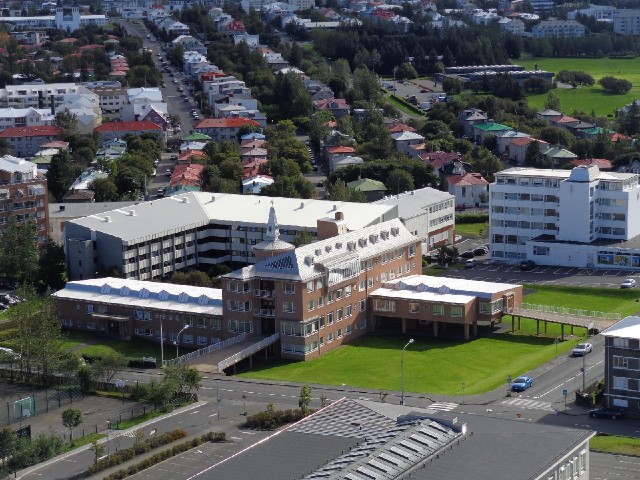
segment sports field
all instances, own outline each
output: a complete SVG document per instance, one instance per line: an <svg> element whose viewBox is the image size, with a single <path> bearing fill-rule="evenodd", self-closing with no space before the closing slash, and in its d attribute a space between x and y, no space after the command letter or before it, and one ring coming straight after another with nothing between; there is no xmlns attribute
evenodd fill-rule
<svg viewBox="0 0 640 480"><path fill-rule="evenodd" d="M599 116L615 115L615 110L627 104L640 97L640 58L632 59L615 59L603 58L599 59L565 58L523 58L513 62L528 69L533 69L536 65L541 69L556 73L561 70L579 70L590 74L596 81L595 86L589 87L580 86L576 89L553 89L554 93L560 98L563 113L570 114L575 110L590 114L593 110ZM622 95L606 94L596 82L605 76L613 76L617 78L623 78L633 83L633 88L629 93ZM547 94L527 96L529 103L534 108L543 109Z"/></svg>

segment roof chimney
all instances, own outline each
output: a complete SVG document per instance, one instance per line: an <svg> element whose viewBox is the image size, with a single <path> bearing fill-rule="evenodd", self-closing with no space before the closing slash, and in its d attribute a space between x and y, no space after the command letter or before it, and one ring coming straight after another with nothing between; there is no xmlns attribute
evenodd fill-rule
<svg viewBox="0 0 640 480"><path fill-rule="evenodd" d="M344 220L344 213L339 211L338 210L335 214L335 220L340 220L340 221Z"/></svg>

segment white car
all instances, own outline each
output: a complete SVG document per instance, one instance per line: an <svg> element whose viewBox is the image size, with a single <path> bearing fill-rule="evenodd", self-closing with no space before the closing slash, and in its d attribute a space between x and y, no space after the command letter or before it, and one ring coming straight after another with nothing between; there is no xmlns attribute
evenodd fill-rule
<svg viewBox="0 0 640 480"><path fill-rule="evenodd" d="M581 343L577 345L576 345L573 350L573 356L583 356L591 352L593 348L592 344L588 343Z"/></svg>
<svg viewBox="0 0 640 480"><path fill-rule="evenodd" d="M632 288L636 286L637 284L636 280L635 280L631 278L627 278L629 279L625 279L620 286L620 288Z"/></svg>

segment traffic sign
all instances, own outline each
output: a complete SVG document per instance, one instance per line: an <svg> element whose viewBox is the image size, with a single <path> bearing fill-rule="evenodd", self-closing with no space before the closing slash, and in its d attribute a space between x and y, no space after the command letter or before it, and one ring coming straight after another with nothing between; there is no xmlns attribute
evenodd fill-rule
<svg viewBox="0 0 640 480"><path fill-rule="evenodd" d="M565 397L568 396L569 393L567 389L563 389L563 394Z"/></svg>

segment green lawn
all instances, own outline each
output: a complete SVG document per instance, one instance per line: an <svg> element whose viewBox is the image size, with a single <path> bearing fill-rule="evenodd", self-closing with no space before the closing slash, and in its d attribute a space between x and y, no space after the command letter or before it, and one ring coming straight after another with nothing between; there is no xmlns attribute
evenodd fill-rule
<svg viewBox="0 0 640 480"><path fill-rule="evenodd" d="M606 453L640 456L640 438L633 437L600 435L593 437L590 441L590 447L592 451L596 451Z"/></svg>
<svg viewBox="0 0 640 480"><path fill-rule="evenodd" d="M640 291L632 289L626 290L598 288L583 288L535 285L526 287L526 292L533 292L526 295L523 301L527 303L546 305L555 305L564 307L605 312L619 312L622 318L629 315L636 314L640 309L640 302L635 301L640 299Z"/></svg>
<svg viewBox="0 0 640 480"><path fill-rule="evenodd" d="M482 235L486 229L487 225L484 221L479 223L457 224L455 226L455 231L456 235L461 235L465 237L478 237Z"/></svg>
<svg viewBox="0 0 640 480"><path fill-rule="evenodd" d="M576 89L554 89L553 91L560 99L563 112L570 115L574 110L582 111L588 114L593 110L598 115L614 114L616 109L640 97L640 59L612 59L606 58L598 59L576 58L526 58L517 60L516 63L528 69L533 69L536 64L541 69L556 73L561 70L579 70L584 71L594 77L596 84L592 87L580 87ZM623 78L633 83L633 88L629 93L622 95L607 94L597 83L600 78L611 75L617 78ZM534 108L543 109L547 94L527 96L529 103Z"/></svg>
<svg viewBox="0 0 640 480"><path fill-rule="evenodd" d="M553 358L556 354L553 339L505 334L492 338L482 338L467 342L460 342L419 338L405 352L405 390L411 392L457 395L462 395L461 382L466 382L465 394L477 394L492 390L506 383L507 375L516 376ZM400 390L400 370L401 350L407 338L368 336L349 345L343 346L311 361L305 362L276 362L240 375L244 377L297 382L309 382L311 378L314 383L370 388L384 390ZM577 341L568 341L559 344L558 353L571 349Z"/></svg>

